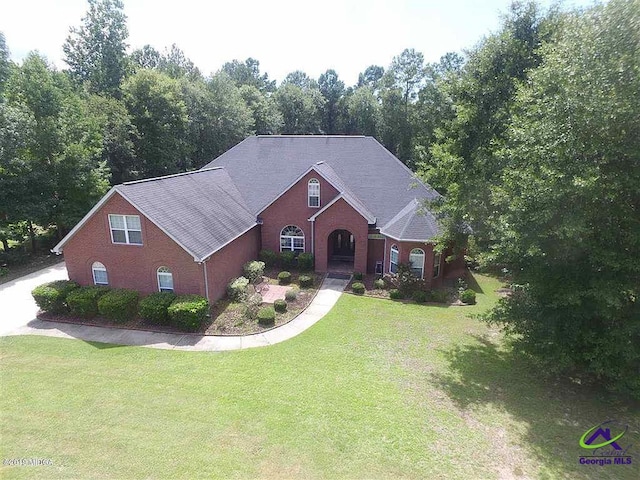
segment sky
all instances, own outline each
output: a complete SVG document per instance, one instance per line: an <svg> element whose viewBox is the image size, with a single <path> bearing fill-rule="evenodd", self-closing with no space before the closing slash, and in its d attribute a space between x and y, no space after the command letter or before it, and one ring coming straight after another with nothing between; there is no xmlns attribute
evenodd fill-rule
<svg viewBox="0 0 640 480"><path fill-rule="evenodd" d="M507 11L511 0L325 0L311 2L303 0L173 0L123 0L128 22L130 51L148 44L161 51L175 42L205 75L216 72L227 61L252 57L260 61L261 72L267 72L270 78L280 81L290 72L301 69L314 79L331 67L347 85L357 83L358 74L371 65L388 66L394 56L411 47L422 52L427 62L437 61L444 53L470 48L500 26L500 15ZM88 6L86 0L3 0L0 9L0 30L4 33L13 61L20 62L31 50L37 50L59 69L65 68L62 47L71 26L79 26ZM593 4L593 0L564 0L564 8L588 6ZM549 6L553 0L540 0L540 5Z"/></svg>

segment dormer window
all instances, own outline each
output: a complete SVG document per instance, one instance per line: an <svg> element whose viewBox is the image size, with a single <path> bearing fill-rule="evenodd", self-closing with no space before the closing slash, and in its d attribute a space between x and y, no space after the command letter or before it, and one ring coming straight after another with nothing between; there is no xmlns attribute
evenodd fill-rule
<svg viewBox="0 0 640 480"><path fill-rule="evenodd" d="M308 185L308 206L314 208L320 208L320 182L314 178L309 180Z"/></svg>

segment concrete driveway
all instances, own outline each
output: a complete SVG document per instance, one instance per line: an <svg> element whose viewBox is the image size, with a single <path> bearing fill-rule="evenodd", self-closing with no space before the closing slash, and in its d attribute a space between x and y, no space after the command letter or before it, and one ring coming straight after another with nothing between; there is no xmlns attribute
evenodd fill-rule
<svg viewBox="0 0 640 480"><path fill-rule="evenodd" d="M40 284L56 280L61 280L68 279L66 267L64 262L60 263L9 282L0 286L0 336L4 335L20 327L25 326L31 321L35 319L38 308L31 295L31 291Z"/></svg>

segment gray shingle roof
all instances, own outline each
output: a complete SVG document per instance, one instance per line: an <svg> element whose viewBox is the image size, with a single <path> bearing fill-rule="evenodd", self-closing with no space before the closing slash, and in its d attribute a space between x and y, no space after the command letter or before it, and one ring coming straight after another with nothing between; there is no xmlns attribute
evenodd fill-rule
<svg viewBox="0 0 640 480"><path fill-rule="evenodd" d="M405 206L396 216L380 229L381 233L385 234L396 239L405 240L427 240L436 236L439 232L438 224L432 213L425 210L417 199L413 199L410 203Z"/></svg>
<svg viewBox="0 0 640 480"><path fill-rule="evenodd" d="M198 260L202 260L256 224L256 216L252 214L228 173L221 168L217 168L122 184L113 188L122 195Z"/></svg>
<svg viewBox="0 0 640 480"><path fill-rule="evenodd" d="M252 213L257 214L268 205L308 169L319 162L329 167L319 173L328 175L327 179L332 183L340 181L349 195L361 202L372 215L376 217L378 226L387 224L414 199L424 199L431 200L440 196L435 190L422 182L403 164L372 137L352 136L254 136L246 139L208 164L205 168L224 167L245 199ZM415 238L427 239L434 235L430 228ZM418 230L421 224L417 219L409 231Z"/></svg>

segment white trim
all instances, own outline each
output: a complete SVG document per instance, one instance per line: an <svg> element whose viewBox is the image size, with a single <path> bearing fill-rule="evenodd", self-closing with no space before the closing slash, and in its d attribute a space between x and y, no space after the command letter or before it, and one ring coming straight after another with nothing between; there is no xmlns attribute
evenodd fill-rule
<svg viewBox="0 0 640 480"><path fill-rule="evenodd" d="M171 284L172 286L170 291L173 293L175 291L174 284L173 274L170 268L165 266L161 266L157 268L156 273L157 283L158 287L158 291L161 292L163 291L162 287L160 284L160 278L161 274L164 276L170 276L171 280ZM165 269L169 271L166 272L160 272L161 269ZM164 288L165 292L166 291L170 289Z"/></svg>
<svg viewBox="0 0 640 480"><path fill-rule="evenodd" d="M307 183L307 198L308 202L307 206L310 208L321 208L321 195L320 197L321 189L321 185L318 179L312 177ZM317 195L311 195L311 185L317 185ZM317 198L317 205L311 205L311 198Z"/></svg>
<svg viewBox="0 0 640 480"><path fill-rule="evenodd" d="M330 202L308 219L313 223L317 217L329 208L338 201L342 199L349 205L366 220L367 220L368 224L375 224L377 219L370 217L364 213L356 206L346 198L342 192Z"/></svg>
<svg viewBox="0 0 640 480"><path fill-rule="evenodd" d="M109 285L108 275L108 271L103 263L97 261L92 264L91 268L92 272L92 276L94 285ZM96 270L100 271L104 271L105 274L107 278L107 282L105 283L98 283L97 278L96 280L95 272ZM100 266L96 267L96 264Z"/></svg>
<svg viewBox="0 0 640 480"><path fill-rule="evenodd" d="M74 227L51 251L58 255L62 253L62 248L93 215L110 199L113 195L117 191L115 187L112 187L94 206Z"/></svg>
<svg viewBox="0 0 640 480"><path fill-rule="evenodd" d="M437 252L433 251L434 262L433 263L432 270L431 274L434 279L439 277L441 272L442 266L442 254ZM437 263L438 269L438 273L437 275L433 275L433 270L435 270L436 265L435 261L436 255L438 258L438 265Z"/></svg>
<svg viewBox="0 0 640 480"><path fill-rule="evenodd" d="M281 253L283 252L282 239L284 238L290 240L290 247L283 251L297 252L295 246L294 239L302 239L302 253L306 252L305 247L305 237L304 232L301 228L296 225L292 224L288 224L283 227L280 232L280 237L279 235L280 243L279 252ZM281 232L290 227L294 227L299 230L302 234L302 236L285 235Z"/></svg>
<svg viewBox="0 0 640 480"><path fill-rule="evenodd" d="M144 244L142 237L142 223L140 219L140 215L116 214L109 213L108 218L110 233L112 244L119 245L128 245L143 246ZM130 229L127 224L127 217L133 217L137 218L140 225L140 230ZM115 228L112 225L111 221L112 217L122 217L124 227L123 229ZM116 242L114 239L114 230L120 231L124 231L125 235L125 242ZM140 232L140 243L134 243L130 241L129 231L134 232Z"/></svg>
<svg viewBox="0 0 640 480"><path fill-rule="evenodd" d="M248 228L242 232L219 247L218 247L210 253L206 255L201 259L195 261L201 261L203 262L207 260L214 254L222 249L237 239L245 234L258 225L260 224L256 222L256 223L252 225Z"/></svg>
<svg viewBox="0 0 640 480"><path fill-rule="evenodd" d="M416 247L416 248L411 249L409 253L409 264L411 269L417 269L417 267L413 267L413 265L411 261L411 256L415 250L419 250L421 252L422 260L422 264L420 268L421 272L421 274L420 279L424 279L424 268L426 256L426 254L424 250Z"/></svg>
<svg viewBox="0 0 640 480"><path fill-rule="evenodd" d="M389 238L390 238L399 242L416 242L428 244L434 243L427 239L409 239L399 238L389 234L381 230L380 233L384 235Z"/></svg>
<svg viewBox="0 0 640 480"><path fill-rule="evenodd" d="M389 273L395 273L397 272L393 272L391 267L392 263L395 263L396 267L396 271L399 264L400 256L400 252L399 248L396 244L392 244L390 248L389 267ZM393 255L393 251L394 247L396 247L397 257L396 262L392 262Z"/></svg>

